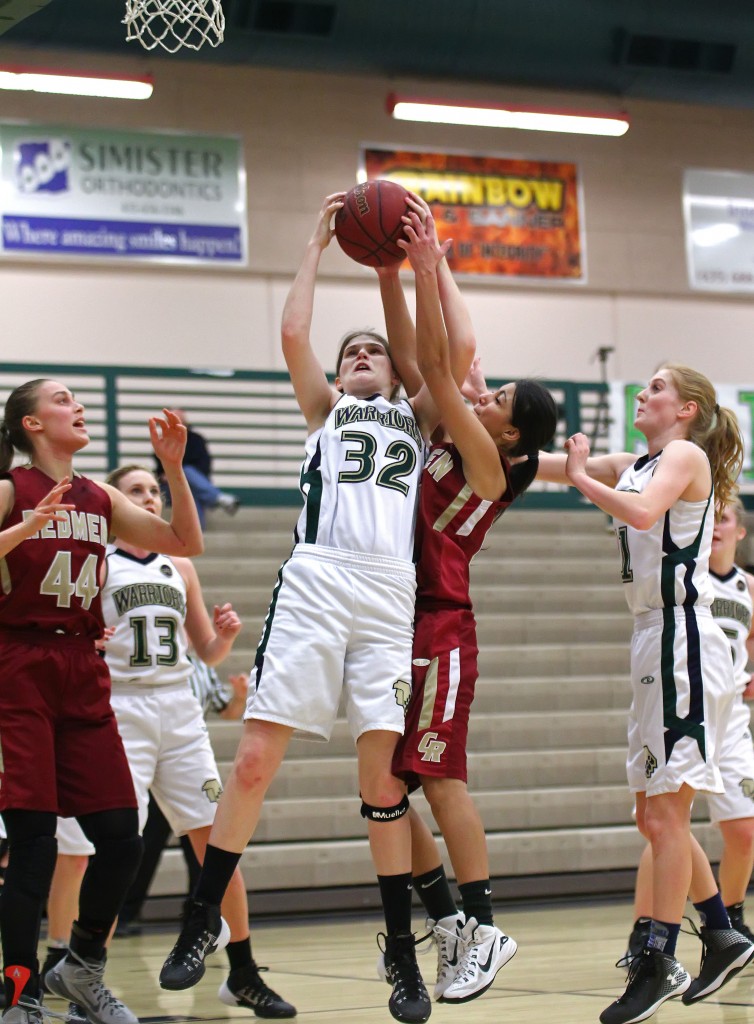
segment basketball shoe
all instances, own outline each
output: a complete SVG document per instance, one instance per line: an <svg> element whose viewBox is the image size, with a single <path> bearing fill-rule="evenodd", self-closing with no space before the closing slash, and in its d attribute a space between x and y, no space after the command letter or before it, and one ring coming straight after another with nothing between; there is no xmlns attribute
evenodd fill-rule
<svg viewBox="0 0 754 1024"><path fill-rule="evenodd" d="M687 1005L700 1001L714 992L740 972L754 957L754 945L745 936L733 929L712 929L702 926L699 936L702 942L702 953L699 974L692 982L683 996L683 1002Z"/></svg>
<svg viewBox="0 0 754 1024"><path fill-rule="evenodd" d="M44 1024L44 1019L42 1009L40 1003L36 1000L30 997L23 997L19 1003L5 1009L2 1015L2 1020L3 1024Z"/></svg>
<svg viewBox="0 0 754 1024"><path fill-rule="evenodd" d="M752 943L754 943L754 934L744 920L744 903L739 903L725 908L729 916L731 927L741 934Z"/></svg>
<svg viewBox="0 0 754 1024"><path fill-rule="evenodd" d="M682 995L691 985L691 977L676 959L657 950L646 948L632 960L629 968L627 986L624 993L600 1014L601 1024L635 1024L651 1016L665 1000Z"/></svg>
<svg viewBox="0 0 754 1024"><path fill-rule="evenodd" d="M388 1005L391 1014L396 1020L410 1024L425 1024L431 1013L431 1003L416 960L415 938L412 934L382 936L385 940L384 962L386 979L393 989Z"/></svg>
<svg viewBox="0 0 754 1024"><path fill-rule="evenodd" d="M251 964L231 972L227 979L221 986L218 992L219 999L226 1005L251 1009L257 1017L268 1019L282 1019L295 1017L297 1012L295 1007L286 1001L266 985L260 976L260 972L266 971L267 967L260 967L252 960Z"/></svg>
<svg viewBox="0 0 754 1024"><path fill-rule="evenodd" d="M428 919L427 924L431 931L433 941L437 948L437 978L433 993L435 999L439 999L454 980L457 971L465 950L465 938L462 931L465 920L463 913L459 913L438 920Z"/></svg>
<svg viewBox="0 0 754 1024"><path fill-rule="evenodd" d="M84 958L69 950L65 959L59 961L44 977L44 988L51 993L62 997L82 1008L88 1020L93 1024L138 1024L138 1018L104 985L103 981L106 959Z"/></svg>
<svg viewBox="0 0 754 1024"><path fill-rule="evenodd" d="M175 945L165 961L159 976L159 982L162 988L170 990L182 990L193 986L202 978L206 970L205 957L226 947L230 937L230 930L220 913L220 907L189 897L184 903L182 928Z"/></svg>
<svg viewBox="0 0 754 1024"><path fill-rule="evenodd" d="M517 952L517 943L494 925L480 925L474 917L469 917L461 931L463 946L462 957L451 983L445 990L439 1001L450 1003L461 1003L469 1001L483 994L492 984L498 972Z"/></svg>

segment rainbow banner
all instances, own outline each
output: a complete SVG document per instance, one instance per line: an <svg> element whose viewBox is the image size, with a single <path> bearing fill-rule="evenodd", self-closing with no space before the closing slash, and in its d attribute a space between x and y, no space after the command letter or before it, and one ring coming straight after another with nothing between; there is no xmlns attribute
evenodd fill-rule
<svg viewBox="0 0 754 1024"><path fill-rule="evenodd" d="M432 207L440 240L454 239L448 259L453 272L478 275L499 275L518 280L555 280L576 284L586 283L585 252L581 195L577 164L524 159L364 147L361 151L360 180L380 178L394 180L422 196Z"/></svg>

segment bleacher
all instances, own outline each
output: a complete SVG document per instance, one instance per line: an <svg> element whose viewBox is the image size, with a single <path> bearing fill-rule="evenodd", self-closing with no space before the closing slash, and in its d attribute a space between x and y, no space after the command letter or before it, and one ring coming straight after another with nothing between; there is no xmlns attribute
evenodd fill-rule
<svg viewBox="0 0 754 1024"><path fill-rule="evenodd" d="M631 621L619 581L617 547L604 515L590 510L544 511L522 507L508 511L490 533L487 547L472 566L472 591L479 625L480 675L469 735L469 782L486 825L496 897L507 899L629 891L642 842L632 821L632 801L625 782L626 713L630 702L628 664ZM357 792L355 752L345 722L339 721L329 744L293 739L280 773L271 786L255 838L244 855L242 863L255 914L297 913L376 906L377 892ZM214 512L206 535L206 551L197 564L208 603L231 599L245 622L244 629L222 672L249 670L278 567L289 552L296 509L242 509L234 520ZM187 877L178 848L166 852L145 911L146 918L174 914ZM215 718L209 728L222 773L228 772L242 726ZM715 829L701 824L696 833L713 855L718 851ZM432 824L422 797L412 800ZM701 799L695 816L705 816Z"/></svg>

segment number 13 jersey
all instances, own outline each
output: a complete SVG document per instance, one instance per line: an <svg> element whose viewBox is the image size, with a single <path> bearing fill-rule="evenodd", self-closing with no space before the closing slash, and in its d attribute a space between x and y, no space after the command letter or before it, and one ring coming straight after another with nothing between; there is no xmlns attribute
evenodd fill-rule
<svg viewBox="0 0 754 1024"><path fill-rule="evenodd" d="M193 669L188 658L184 624L186 612L186 587L184 579L169 557L153 553L142 559L111 545L107 551L107 578L102 592L104 620L108 627L115 627L114 635L106 644L106 659L114 685L128 683L155 686L172 685L188 679Z"/></svg>
<svg viewBox="0 0 754 1024"><path fill-rule="evenodd" d="M296 543L320 545L343 550L412 561L418 493L426 448L411 406L405 399L395 405L378 394L367 399L343 396L330 412L323 426L308 437L300 481L305 504L294 533Z"/></svg>

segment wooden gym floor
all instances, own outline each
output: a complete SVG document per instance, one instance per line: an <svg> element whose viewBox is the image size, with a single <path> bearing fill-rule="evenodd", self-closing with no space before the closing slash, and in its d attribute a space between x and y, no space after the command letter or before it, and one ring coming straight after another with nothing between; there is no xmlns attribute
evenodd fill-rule
<svg viewBox="0 0 754 1024"><path fill-rule="evenodd" d="M597 1021L600 1012L624 990L625 974L613 965L623 952L631 923L630 903L560 904L553 907L503 908L496 913L496 923L516 938L519 948L515 957L502 969L490 991L472 1002L456 1006L433 1003L432 1022L439 1024L455 1021L470 1024L577 1024ZM382 921L371 917L357 920L256 925L252 933L255 958L271 970L264 976L269 985L298 1008L298 1020L307 1024L369 1024L393 1021L387 1009L389 987L377 978L375 969L378 952L374 939ZM158 972L177 934L177 929L112 941L106 976L109 985L144 1022L223 1021L252 1017L251 1012L222 1005L215 994L228 973L225 953L210 958L204 980L187 992L169 993L158 988ZM741 1024L754 1022L754 968L750 967L717 994L693 1007L684 1007L679 999L667 1002L653 1019L664 1024ZM697 938L681 934L677 955L693 976L697 973L701 946ZM435 977L435 949L419 960L430 994Z"/></svg>

